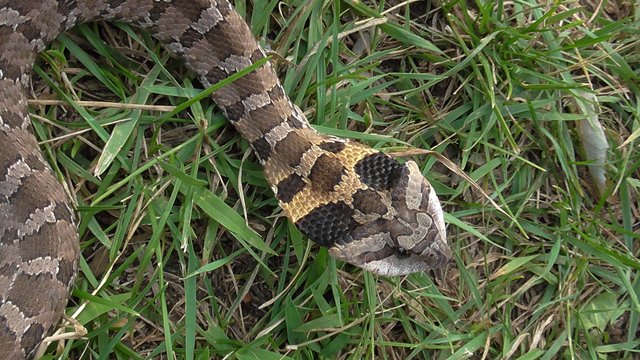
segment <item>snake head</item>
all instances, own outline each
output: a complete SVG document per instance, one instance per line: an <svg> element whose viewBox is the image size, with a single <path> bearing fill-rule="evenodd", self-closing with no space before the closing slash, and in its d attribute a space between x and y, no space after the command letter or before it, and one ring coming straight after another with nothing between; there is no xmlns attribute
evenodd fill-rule
<svg viewBox="0 0 640 360"><path fill-rule="evenodd" d="M415 162L411 161L401 164L389 156L378 152L372 152L358 159L352 168L354 172L343 177L345 183L350 182L350 193L344 196L345 200L333 202L318 207L296 223L299 229L313 240L329 248L330 255L379 275L388 276L402 275L442 267L448 263L451 257L451 252L447 244L445 226L442 209L434 190L422 174ZM347 180L354 176L356 181Z"/></svg>

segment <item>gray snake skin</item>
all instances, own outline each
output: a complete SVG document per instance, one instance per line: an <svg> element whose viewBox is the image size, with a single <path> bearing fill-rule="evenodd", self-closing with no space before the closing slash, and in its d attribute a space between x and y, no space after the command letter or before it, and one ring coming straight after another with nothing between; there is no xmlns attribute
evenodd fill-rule
<svg viewBox="0 0 640 360"><path fill-rule="evenodd" d="M36 56L61 33L80 23L101 20L122 21L144 29L160 41L194 72L205 87L214 84L265 57L247 25L226 0L58 0L18 1L0 0L0 168L0 354L6 359L32 358L38 346L57 324L64 311L78 268L79 244L71 202L48 166L31 131L27 103L31 69ZM310 239L327 248L334 257L381 275L399 275L441 267L449 261L451 254L446 242L443 215L435 193L414 162L400 163L385 154L349 140L319 134L312 129L302 113L288 98L270 64L266 63L249 74L214 93L213 99L237 130L251 145L264 169L264 173L285 214Z"/></svg>

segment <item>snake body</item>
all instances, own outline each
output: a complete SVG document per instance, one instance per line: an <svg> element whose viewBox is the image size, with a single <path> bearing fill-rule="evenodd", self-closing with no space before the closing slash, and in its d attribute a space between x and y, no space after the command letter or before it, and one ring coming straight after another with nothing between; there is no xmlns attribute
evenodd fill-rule
<svg viewBox="0 0 640 360"><path fill-rule="evenodd" d="M57 323L64 310L78 268L79 244L71 201L47 164L31 131L27 105L27 93L32 65L37 55L59 34L80 23L101 20L122 21L144 29L160 41L196 74L204 86L214 84L266 57L245 22L226 0L55 0L21 1L0 0L0 354L7 359L32 358L38 345ZM265 175L286 216L310 239L328 248L332 256L381 275L398 275L440 267L448 261L451 254L446 243L443 215L435 193L414 162L400 163L386 155L363 145L340 138L322 135L312 129L302 113L287 97L271 65L267 62L245 76L214 93L213 99L241 135L250 143L263 167Z"/></svg>

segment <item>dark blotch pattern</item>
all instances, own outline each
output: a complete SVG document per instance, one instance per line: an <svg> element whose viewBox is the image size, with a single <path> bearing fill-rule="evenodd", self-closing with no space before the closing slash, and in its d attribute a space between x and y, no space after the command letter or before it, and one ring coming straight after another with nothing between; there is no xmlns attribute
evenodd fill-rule
<svg viewBox="0 0 640 360"><path fill-rule="evenodd" d="M61 283L67 282L69 278L70 279L74 278L75 274L75 266L74 262L68 261L64 259L60 260L58 275L57 273L56 276Z"/></svg>
<svg viewBox="0 0 640 360"><path fill-rule="evenodd" d="M302 159L303 154L309 150L313 145L302 135L296 132L290 132L287 136L275 145L275 150L279 155L283 163L291 167L294 167L298 165Z"/></svg>
<svg viewBox="0 0 640 360"><path fill-rule="evenodd" d="M262 137L257 140L251 143L251 145L259 158L263 161L267 161L269 159L272 150L270 145L267 140L263 137Z"/></svg>
<svg viewBox="0 0 640 360"><path fill-rule="evenodd" d="M281 109L277 105L273 103L269 103L264 106L251 111L249 116L251 116L250 121L251 126L259 131L263 135L268 133L276 127L282 124L283 119L280 116Z"/></svg>
<svg viewBox="0 0 640 360"><path fill-rule="evenodd" d="M315 209L297 222L296 224L300 231L310 239L322 246L331 247L337 240L345 241L349 234L357 225L352 216L354 212L349 206L342 202L332 203L321 206Z"/></svg>
<svg viewBox="0 0 640 360"><path fill-rule="evenodd" d="M346 146L344 142L334 141L324 141L318 146L322 149L329 152L334 153L338 153L342 151Z"/></svg>
<svg viewBox="0 0 640 360"><path fill-rule="evenodd" d="M26 349L33 349L33 353L30 355L34 355L36 350L37 350L37 346L45 335L45 328L40 324L36 323L31 326L27 330L22 337L21 342Z"/></svg>
<svg viewBox="0 0 640 360"><path fill-rule="evenodd" d="M303 190L306 184L301 177L297 174L294 173L289 176L280 182L277 187L278 189L276 196L279 201L286 203L290 202L299 192Z"/></svg>
<svg viewBox="0 0 640 360"><path fill-rule="evenodd" d="M339 160L324 154L319 156L311 169L309 176L313 189L320 192L329 192L333 191L335 186L341 182L343 176L346 172L346 170Z"/></svg>
<svg viewBox="0 0 640 360"><path fill-rule="evenodd" d="M369 214L375 214L382 215L386 214L388 210L386 206L382 203L382 198L377 192L370 189L364 190L358 190L353 196L353 207L357 209L366 215Z"/></svg>
<svg viewBox="0 0 640 360"><path fill-rule="evenodd" d="M358 162L355 167L355 171L359 176L362 182L369 186L371 188L377 190L389 190L392 186L402 174L402 165L389 156L382 153L376 153L367 156Z"/></svg>
<svg viewBox="0 0 640 360"><path fill-rule="evenodd" d="M304 127L304 126L303 122L292 114L292 115L289 116L286 121L289 125L292 128L296 129L300 129Z"/></svg>
<svg viewBox="0 0 640 360"><path fill-rule="evenodd" d="M245 114L245 110L246 108L242 102L243 101L239 101L235 103L227 106L224 109L226 113L226 116L230 121L235 122L239 121Z"/></svg>
<svg viewBox="0 0 640 360"><path fill-rule="evenodd" d="M359 257L363 263L371 262L375 261L379 261L389 257L395 254L395 250L391 247L390 246L386 246L381 249L381 250L373 252L365 252L361 255Z"/></svg>

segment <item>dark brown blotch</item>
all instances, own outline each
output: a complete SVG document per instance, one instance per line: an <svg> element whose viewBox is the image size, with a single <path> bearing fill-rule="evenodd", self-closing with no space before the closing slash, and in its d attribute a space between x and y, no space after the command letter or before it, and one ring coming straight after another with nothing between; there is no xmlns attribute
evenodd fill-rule
<svg viewBox="0 0 640 360"><path fill-rule="evenodd" d="M229 85L240 99L245 99L252 95L261 94L269 90L267 84L274 83L278 80L272 78L268 80L268 77L276 76L268 69L268 64L264 64L251 72L245 75L240 79ZM235 69L228 74L230 75L236 72Z"/></svg>
<svg viewBox="0 0 640 360"><path fill-rule="evenodd" d="M73 279L76 273L75 268L75 261L70 261L66 259L60 259L58 269L58 273L56 274L57 280L61 283L68 283L69 279Z"/></svg>
<svg viewBox="0 0 640 360"><path fill-rule="evenodd" d="M113 9L118 7L128 1L126 0L116 0L112 1L109 1L109 8Z"/></svg>
<svg viewBox="0 0 640 360"><path fill-rule="evenodd" d="M359 257L363 263L367 263L375 261L379 261L387 258L394 255L397 251L395 249L389 246L384 246L383 248L377 251L369 251L365 252L361 255Z"/></svg>
<svg viewBox="0 0 640 360"><path fill-rule="evenodd" d="M402 165L388 155L378 152L365 157L355 165L355 171L359 176L362 182L369 186L371 188L377 190L389 190L396 182L402 174Z"/></svg>
<svg viewBox="0 0 640 360"><path fill-rule="evenodd" d="M154 1L153 6L153 7L149 13L149 17L152 22L154 23L158 21L165 13L166 11L172 4L166 2L162 2Z"/></svg>
<svg viewBox="0 0 640 360"><path fill-rule="evenodd" d="M260 160L264 161L268 160L270 156L272 151L271 146L268 142L264 137L260 138L251 143L251 145Z"/></svg>
<svg viewBox="0 0 640 360"><path fill-rule="evenodd" d="M0 315L0 333L4 334L0 342L0 348L5 348L10 349L13 345L13 341L16 335L9 323L8 319L4 315Z"/></svg>
<svg viewBox="0 0 640 360"><path fill-rule="evenodd" d="M45 335L45 329L40 323L33 322L25 332L22 337L20 345L25 349L34 349L30 351L35 352L37 347L42 341ZM27 357L33 356L35 354L27 354Z"/></svg>
<svg viewBox="0 0 640 360"><path fill-rule="evenodd" d="M312 145L305 137L297 132L292 131L284 138L275 145L275 150L278 154L281 160L287 165L293 167L297 166L300 162L304 153L311 149Z"/></svg>
<svg viewBox="0 0 640 360"><path fill-rule="evenodd" d="M342 180L342 176L346 174L346 170L340 161L325 154L321 154L316 160L310 172L309 177L313 189L320 192L329 192L334 191L334 189Z"/></svg>
<svg viewBox="0 0 640 360"><path fill-rule="evenodd" d="M262 51L258 48L254 50L250 56L252 63L254 63L263 58L264 58Z"/></svg>
<svg viewBox="0 0 640 360"><path fill-rule="evenodd" d="M11 215L13 219L24 223L32 216L35 209L43 209L50 205L52 199L44 196L38 190L43 188L46 189L48 185L57 186L51 182L55 181L48 170L43 172L30 172L28 176L21 178L21 185L20 189L12 194L12 196L8 199L10 203L14 204ZM43 192L55 198L60 198L61 195L55 186L50 189L56 189L49 192Z"/></svg>
<svg viewBox="0 0 640 360"><path fill-rule="evenodd" d="M272 100L273 101L277 100L281 98L285 98L286 96L282 87L277 85L268 91L269 96Z"/></svg>
<svg viewBox="0 0 640 360"><path fill-rule="evenodd" d="M48 272L32 275L21 273L15 279L6 300L21 309L25 317L33 317L39 314L39 312L44 310L44 306L48 300L42 298L39 294L46 294L49 296L61 296L55 290L51 293L51 287L56 283L52 274ZM60 300L56 297L52 297L57 301ZM62 301L66 302L66 298Z"/></svg>
<svg viewBox="0 0 640 360"><path fill-rule="evenodd" d="M282 114L285 114L291 110L287 107L283 108L282 103L277 103L277 100L285 96L280 87L276 86L267 92L270 102L259 108L251 110L245 105L246 99L242 98L234 103L225 107L226 114L227 118L233 122L237 122L241 119L246 118L241 125L247 127L249 126L257 128L261 134L265 134L285 121ZM289 124L292 128L296 127Z"/></svg>
<svg viewBox="0 0 640 360"><path fill-rule="evenodd" d="M306 184L302 178L298 174L294 173L278 183L277 188L276 198L280 201L286 203L290 202L297 194L303 190Z"/></svg>
<svg viewBox="0 0 640 360"><path fill-rule="evenodd" d="M205 34L207 41L211 44L217 44L215 57L222 61L233 55L240 56L244 56L242 51L243 47L237 44L237 36L233 37L230 37L229 28L231 24L227 18L223 18L217 25L217 26ZM196 40L203 36L196 31L197 30L191 29L183 35L180 40L185 46L189 46Z"/></svg>
<svg viewBox="0 0 640 360"><path fill-rule="evenodd" d="M271 102L263 106L249 112L250 116L250 120L244 125L247 125L256 128L262 134L267 134L274 128L285 122L281 115L282 111L280 104Z"/></svg>
<svg viewBox="0 0 640 360"><path fill-rule="evenodd" d="M339 141L324 141L318 146L322 149L329 152L337 154L338 153L342 151L346 146L347 145L343 142Z"/></svg>
<svg viewBox="0 0 640 360"><path fill-rule="evenodd" d="M376 214L381 216L387 213L388 209L384 204L380 195L376 191L368 189L361 189L356 192L353 196L353 204L354 208L366 215L371 214Z"/></svg>
<svg viewBox="0 0 640 360"><path fill-rule="evenodd" d="M245 113L246 106L241 102L243 101L238 101L230 105L225 106L224 109L226 114L225 114L227 118L228 119L233 122L237 122L242 118L244 117Z"/></svg>
<svg viewBox="0 0 640 360"><path fill-rule="evenodd" d="M336 203L331 203L317 207L297 222L296 224L300 231L313 241L322 246L330 247L337 241L345 241L345 238L350 236L350 232L358 225L353 218L353 210L343 202Z"/></svg>
<svg viewBox="0 0 640 360"><path fill-rule="evenodd" d="M12 28L6 27L0 27L0 39L8 39L0 42L0 54L5 55L0 58L0 67L3 71L3 77L6 79L18 79L22 73L22 67L27 63L31 64L33 62L34 56L32 52L29 48L29 39L24 38L25 34L22 34L23 44L19 44L20 46L8 40L13 32ZM6 98L5 100L5 104L10 104Z"/></svg>
<svg viewBox="0 0 640 360"><path fill-rule="evenodd" d="M62 203L57 203L54 210L55 218L55 223L50 219L36 227L33 225L27 228L29 233L22 234L20 244L20 250L23 261L39 258L43 258L50 256L57 259L62 254L69 254L69 246L77 246L77 244L69 241L75 234L75 226L72 225L72 215ZM29 207L29 211L35 211L36 207ZM43 243L42 239L50 239Z"/></svg>
<svg viewBox="0 0 640 360"><path fill-rule="evenodd" d="M290 115L289 115L286 121L289 125L292 128L296 129L300 129L304 127L305 123L304 123L299 119L295 117L293 113Z"/></svg>
<svg viewBox="0 0 640 360"><path fill-rule="evenodd" d="M197 23L201 19L203 11L207 9L208 6L199 6L191 0L178 0L175 7L182 16L190 23ZM221 11L222 6L217 9ZM182 5L178 4L182 2Z"/></svg>

